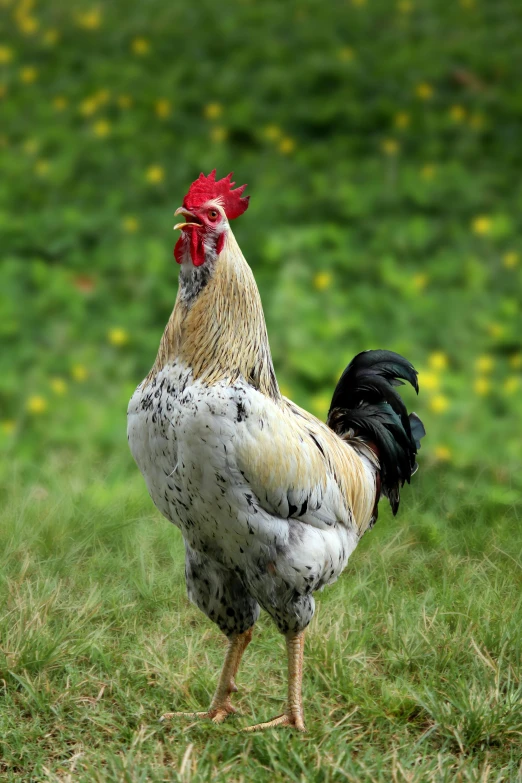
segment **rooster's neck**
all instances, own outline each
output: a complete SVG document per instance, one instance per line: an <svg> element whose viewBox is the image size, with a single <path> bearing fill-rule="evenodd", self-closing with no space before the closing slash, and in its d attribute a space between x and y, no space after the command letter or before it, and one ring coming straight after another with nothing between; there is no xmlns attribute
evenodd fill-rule
<svg viewBox="0 0 522 783"><path fill-rule="evenodd" d="M171 360L182 362L191 367L194 379L210 385L223 381L233 383L241 377L260 391L278 400L280 395L272 361L260 295L252 273L230 229L221 253L196 280L191 276L181 280L175 306L162 338L156 360L148 378L152 377Z"/></svg>

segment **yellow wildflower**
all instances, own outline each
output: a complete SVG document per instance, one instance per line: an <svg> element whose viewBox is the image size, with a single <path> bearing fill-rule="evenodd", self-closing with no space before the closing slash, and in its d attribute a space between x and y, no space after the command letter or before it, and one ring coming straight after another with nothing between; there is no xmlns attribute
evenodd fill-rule
<svg viewBox="0 0 522 783"><path fill-rule="evenodd" d="M485 119L481 113L477 112L470 117L470 126L475 130L480 130L483 128Z"/></svg>
<svg viewBox="0 0 522 783"><path fill-rule="evenodd" d="M62 96L56 96L55 98L54 96L52 103L54 108L58 111L62 111L66 108L68 104L68 100L64 97Z"/></svg>
<svg viewBox="0 0 522 783"><path fill-rule="evenodd" d="M43 35L43 42L48 46L54 46L58 41L60 36L58 31L55 29L48 29Z"/></svg>
<svg viewBox="0 0 522 783"><path fill-rule="evenodd" d="M425 164L422 168L420 173L422 178L428 181L432 180L436 174L436 166L433 164Z"/></svg>
<svg viewBox="0 0 522 783"><path fill-rule="evenodd" d="M162 166L155 164L148 167L145 173L145 177L147 181L152 184L157 184L163 181L165 176L165 172Z"/></svg>
<svg viewBox="0 0 522 783"><path fill-rule="evenodd" d="M160 118L165 118L169 116L172 112L172 108L171 104L169 100L165 98L161 98L155 101L155 111L156 115Z"/></svg>
<svg viewBox="0 0 522 783"><path fill-rule="evenodd" d="M403 129L407 128L410 124L411 119L410 114L404 111L396 112L394 119L394 123L395 127L399 129Z"/></svg>
<svg viewBox="0 0 522 783"><path fill-rule="evenodd" d="M150 48L150 44L148 40L142 37L138 37L133 40L131 46L132 51L135 55L139 56L143 56L149 53Z"/></svg>
<svg viewBox="0 0 522 783"><path fill-rule="evenodd" d="M456 123L461 123L465 118L466 114L466 110L460 105L453 105L449 111L449 115L452 121Z"/></svg>
<svg viewBox="0 0 522 783"><path fill-rule="evenodd" d="M37 395L33 395L27 400L26 404L26 408L29 413L34 415L38 415L44 413L48 407L47 400L43 396Z"/></svg>
<svg viewBox="0 0 522 783"><path fill-rule="evenodd" d="M38 30L40 25L39 21L35 17L28 15L23 14L19 14L17 18L18 26L21 32L25 35L32 35Z"/></svg>
<svg viewBox="0 0 522 783"><path fill-rule="evenodd" d="M86 380L88 376L88 372L85 366L81 364L74 364L71 369L71 374L74 380L78 382L82 382Z"/></svg>
<svg viewBox="0 0 522 783"><path fill-rule="evenodd" d="M438 389L440 385L440 379L438 375L434 372L426 371L419 371L418 376L419 387L423 390L434 391Z"/></svg>
<svg viewBox="0 0 522 783"><path fill-rule="evenodd" d="M330 287L333 279L332 274L329 272L323 271L316 274L313 279L313 284L316 289L320 291L324 290Z"/></svg>
<svg viewBox="0 0 522 783"><path fill-rule="evenodd" d="M140 228L140 224L137 218L133 216L125 216L122 222L122 226L125 232L130 233L134 233Z"/></svg>
<svg viewBox="0 0 522 783"><path fill-rule="evenodd" d="M97 91L93 97L99 106L105 105L110 100L111 92L105 88L104 88Z"/></svg>
<svg viewBox="0 0 522 783"><path fill-rule="evenodd" d="M312 409L316 416L321 419L325 419L327 415L330 406L331 398L328 394L320 394L313 397L311 401L312 405Z"/></svg>
<svg viewBox="0 0 522 783"><path fill-rule="evenodd" d="M126 330L120 327L112 327L108 332L107 336L109 343L115 346L119 347L123 346L127 344L129 340L128 334Z"/></svg>
<svg viewBox="0 0 522 783"><path fill-rule="evenodd" d="M473 387L476 394L480 396L484 396L488 394L490 390L490 382L487 378L479 377L475 379Z"/></svg>
<svg viewBox="0 0 522 783"><path fill-rule="evenodd" d="M16 422L13 420L9 420L7 419L2 421L0 426L2 431L5 435L11 435L14 431L16 426Z"/></svg>
<svg viewBox="0 0 522 783"><path fill-rule="evenodd" d="M264 129L264 134L267 139L274 141L278 139L281 135L282 131L278 126L272 124L268 125Z"/></svg>
<svg viewBox="0 0 522 783"><path fill-rule="evenodd" d="M413 276L412 281L412 286L415 291L420 292L425 289L429 279L428 275L424 273L420 273Z"/></svg>
<svg viewBox="0 0 522 783"><path fill-rule="evenodd" d="M20 69L19 76L22 82L29 84L34 82L38 77L38 73L36 68L32 66L26 66Z"/></svg>
<svg viewBox="0 0 522 783"><path fill-rule="evenodd" d="M355 54L353 48L346 46L339 49L338 53L338 57L341 62L351 62L354 58Z"/></svg>
<svg viewBox="0 0 522 783"><path fill-rule="evenodd" d="M478 235L486 235L491 232L492 224L492 220L487 216L483 215L479 215L474 218L471 224L472 232Z"/></svg>
<svg viewBox="0 0 522 783"><path fill-rule="evenodd" d="M38 140L33 138L25 140L23 147L24 151L28 154L33 154L37 152L39 148L40 144Z"/></svg>
<svg viewBox="0 0 522 783"><path fill-rule="evenodd" d="M441 394L439 394L430 399L430 408L433 413L440 414L444 413L449 407L449 402L448 398Z"/></svg>
<svg viewBox="0 0 522 783"><path fill-rule="evenodd" d="M221 104L216 102L208 103L204 108L204 116L208 119L216 119L221 116L222 112L223 112L223 108Z"/></svg>
<svg viewBox="0 0 522 783"><path fill-rule="evenodd" d="M391 157L397 155L400 149L400 145L395 139L389 138L383 140L381 144L381 149L383 153Z"/></svg>
<svg viewBox="0 0 522 783"><path fill-rule="evenodd" d="M505 327L501 324L495 323L490 323L487 327L488 333L494 338L500 338L504 335L505 331Z"/></svg>
<svg viewBox="0 0 522 783"><path fill-rule="evenodd" d="M36 161L34 168L35 173L39 176L44 178L48 174L50 169L50 165L49 161L44 159L39 159L41 160Z"/></svg>
<svg viewBox="0 0 522 783"><path fill-rule="evenodd" d="M429 365L431 369L437 371L441 371L446 369L448 365L448 360L447 356L444 352L440 351L435 351L430 354L429 359Z"/></svg>
<svg viewBox="0 0 522 783"><path fill-rule="evenodd" d="M98 108L98 102L94 97L90 97L85 99L80 103L79 108L80 113L84 116L90 116L96 112Z"/></svg>
<svg viewBox="0 0 522 783"><path fill-rule="evenodd" d="M125 95L122 95L118 96L117 101L118 106L122 109L127 109L131 107L133 103L133 100L131 96Z"/></svg>
<svg viewBox="0 0 522 783"><path fill-rule="evenodd" d="M221 143L225 141L228 135L228 132L226 128L222 126L216 126L211 128L210 133L210 137L213 142L217 143Z"/></svg>
<svg viewBox="0 0 522 783"><path fill-rule="evenodd" d="M291 154L295 150L296 144L295 140L290 137L283 137L279 144L279 151L283 154Z"/></svg>
<svg viewBox="0 0 522 783"><path fill-rule="evenodd" d="M67 392L67 384L63 378L59 377L55 377L50 379L50 386L52 390L56 395L61 396L65 395Z"/></svg>
<svg viewBox="0 0 522 783"><path fill-rule="evenodd" d="M509 395L513 394L519 390L520 386L520 378L517 376L508 376L505 380L503 385L503 389L505 393Z"/></svg>
<svg viewBox="0 0 522 783"><path fill-rule="evenodd" d="M76 20L79 27L88 30L96 30L101 26L102 18L101 12L99 8L94 8L81 14L77 14Z"/></svg>
<svg viewBox="0 0 522 783"><path fill-rule="evenodd" d="M443 445L439 445L434 447L434 455L437 460L442 462L446 462L451 460L452 456L452 452L447 446Z"/></svg>
<svg viewBox="0 0 522 783"><path fill-rule="evenodd" d="M4 45L0 45L0 64L6 64L10 62L13 57L13 50L8 46Z"/></svg>
<svg viewBox="0 0 522 783"><path fill-rule="evenodd" d="M503 259L503 263L504 267L509 269L513 268L518 265L519 261L519 254L513 251L509 251L504 254Z"/></svg>
<svg viewBox="0 0 522 783"><path fill-rule="evenodd" d="M494 361L492 356L488 355L482 355L477 358L475 363L475 367L476 371L481 373L488 374L492 372L494 365Z"/></svg>
<svg viewBox="0 0 522 783"><path fill-rule="evenodd" d="M433 87L429 83L423 82L418 84L415 88L415 93L418 98L422 100L429 100L433 97L434 91Z"/></svg>
<svg viewBox="0 0 522 783"><path fill-rule="evenodd" d="M509 359L509 365L514 369L521 369L522 367L522 352L517 352L519 353L512 354Z"/></svg>
<svg viewBox="0 0 522 783"><path fill-rule="evenodd" d="M413 10L413 3L409 0L400 0L397 4L398 11L403 14L407 14L412 12Z"/></svg>
<svg viewBox="0 0 522 783"><path fill-rule="evenodd" d="M92 125L92 129L94 134L99 137L103 138L109 135L111 131L111 127L109 122L105 119L100 119Z"/></svg>

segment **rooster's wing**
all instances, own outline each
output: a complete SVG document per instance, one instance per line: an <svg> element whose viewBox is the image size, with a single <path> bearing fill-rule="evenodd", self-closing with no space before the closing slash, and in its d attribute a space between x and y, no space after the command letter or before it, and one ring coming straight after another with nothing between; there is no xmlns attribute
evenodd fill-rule
<svg viewBox="0 0 522 783"><path fill-rule="evenodd" d="M292 518L321 529L326 529L338 524L353 528L360 534L367 528L376 500L375 467L367 457L363 456L316 418L285 398L279 405L263 395L259 395L261 399L256 406L255 415L248 418L243 436L237 446L237 464L243 476L257 496L260 505L272 515L283 518Z"/></svg>

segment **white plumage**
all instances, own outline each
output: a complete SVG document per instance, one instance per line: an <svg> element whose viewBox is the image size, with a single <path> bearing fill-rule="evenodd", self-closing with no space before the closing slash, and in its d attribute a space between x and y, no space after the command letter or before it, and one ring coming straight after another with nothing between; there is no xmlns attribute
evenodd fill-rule
<svg viewBox="0 0 522 783"><path fill-rule="evenodd" d="M313 611L311 593L338 578L359 538L359 528L335 478L327 468L320 447L320 436L333 437L324 425L301 412L305 426L300 425L293 404L283 398L280 405L241 380L231 385L221 382L209 387L201 381L194 381L189 368L172 361L151 380L140 385L130 401L128 412L128 434L131 451L146 481L150 495L161 513L180 528L189 547L231 571L240 569L256 601L281 618L290 610L282 631L295 624L295 611L287 602L283 588L278 601L274 584L281 580L311 598L302 607L307 613ZM360 463L361 477L371 489L361 527L371 513L375 497L375 466L353 453ZM223 623L228 628L225 605ZM352 451L349 445L341 443L341 448ZM304 625L312 618L303 616Z"/></svg>
<svg viewBox="0 0 522 783"><path fill-rule="evenodd" d="M179 211L187 218L174 254L181 265L180 286L174 310L165 330L153 369L133 394L128 411L129 446L158 510L181 530L185 542L188 597L229 637L229 649L211 709L204 714L219 722L234 710L230 700L238 665L262 606L287 638L289 661L289 691L287 712L265 725L291 725L302 730L301 684L304 630L315 612L313 593L338 579L361 536L376 519L376 508L382 489L397 510L400 487L415 470L415 454L423 429L418 419L409 417L393 387L401 376L416 385L416 373L410 364L392 352L376 351L357 356L339 381L327 426L280 394L273 367L261 303L255 280L231 232L226 214L237 217L249 204L241 189L231 190L230 177L215 183L214 174L196 180Z"/></svg>

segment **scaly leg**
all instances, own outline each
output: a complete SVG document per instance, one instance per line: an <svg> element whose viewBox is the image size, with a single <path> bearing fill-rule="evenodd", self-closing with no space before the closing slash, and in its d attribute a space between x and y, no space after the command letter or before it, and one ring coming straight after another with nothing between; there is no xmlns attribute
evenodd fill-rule
<svg viewBox="0 0 522 783"><path fill-rule="evenodd" d="M247 727L243 730L249 732L280 726L289 726L301 731L305 731L302 702L302 684L305 630L296 633L290 632L286 635L286 641L288 660L288 704L285 712L270 721Z"/></svg>
<svg viewBox="0 0 522 783"><path fill-rule="evenodd" d="M236 692L238 691L235 681L242 657L246 648L252 639L253 633L253 626L242 634L238 635L241 642L241 647L237 654L234 667L232 671L229 687L229 693Z"/></svg>
<svg viewBox="0 0 522 783"><path fill-rule="evenodd" d="M201 712L175 712L165 713L160 719L161 721L176 717L210 718L214 723L221 723L231 714L237 712L230 699L230 694L238 690L234 680L238 670L242 656L252 637L253 629L249 628L245 633L235 635L229 638L229 642L223 666L216 689L209 710Z"/></svg>

